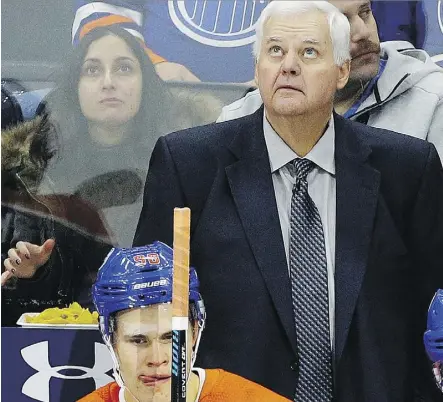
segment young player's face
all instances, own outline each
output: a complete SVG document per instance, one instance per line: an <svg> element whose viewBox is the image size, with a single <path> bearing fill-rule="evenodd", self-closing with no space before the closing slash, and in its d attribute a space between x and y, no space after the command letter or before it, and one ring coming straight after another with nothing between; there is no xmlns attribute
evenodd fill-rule
<svg viewBox="0 0 443 402"><path fill-rule="evenodd" d="M122 377L126 388L125 397L127 402L170 401L171 376L172 336L171 324L172 304L160 304L151 306L123 311L117 315L117 328L114 341L114 349L118 358ZM190 363L193 343L191 327L188 333L188 368Z"/></svg>

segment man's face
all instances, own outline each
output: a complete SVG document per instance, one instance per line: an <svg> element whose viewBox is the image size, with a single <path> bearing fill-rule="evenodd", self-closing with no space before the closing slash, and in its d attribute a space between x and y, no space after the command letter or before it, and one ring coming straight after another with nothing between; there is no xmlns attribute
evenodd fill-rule
<svg viewBox="0 0 443 402"><path fill-rule="evenodd" d="M117 316L117 328L114 341L114 348L119 362L121 374L126 387L125 398L128 402L170 401L171 376L172 336L171 322L172 314L172 304L160 304L142 308L132 309L121 312ZM188 369L190 366L190 362L193 342L192 331L188 330Z"/></svg>
<svg viewBox="0 0 443 402"><path fill-rule="evenodd" d="M316 10L295 15L280 15L272 16L263 27L263 37L256 65L255 77L269 117L305 115L331 109L332 104L336 90L343 88L347 81L349 70L348 62L339 68L334 62L332 45L326 15Z"/></svg>
<svg viewBox="0 0 443 402"><path fill-rule="evenodd" d="M348 18L351 29L351 70L349 78L350 82L359 81L366 82L376 76L379 67L380 53L380 42L378 34L376 22L371 10L371 4L369 0L329 0L330 3L334 5Z"/></svg>

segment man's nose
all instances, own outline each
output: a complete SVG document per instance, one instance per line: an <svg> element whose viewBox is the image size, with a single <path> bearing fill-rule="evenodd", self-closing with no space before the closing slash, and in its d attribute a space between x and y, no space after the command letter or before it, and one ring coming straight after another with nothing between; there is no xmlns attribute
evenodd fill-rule
<svg viewBox="0 0 443 402"><path fill-rule="evenodd" d="M149 347L147 362L148 367L158 367L165 364L168 364L170 359L170 354L172 353L171 344L165 344L158 341L154 340Z"/></svg>
<svg viewBox="0 0 443 402"><path fill-rule="evenodd" d="M367 40L370 36L370 30L367 26L364 20L359 16L354 16L351 21L350 19L351 33L351 41L352 43L356 43L363 40Z"/></svg>
<svg viewBox="0 0 443 402"><path fill-rule="evenodd" d="M300 67L298 58L295 52L289 51L282 60L281 69L282 74L287 75L299 75L300 73Z"/></svg>

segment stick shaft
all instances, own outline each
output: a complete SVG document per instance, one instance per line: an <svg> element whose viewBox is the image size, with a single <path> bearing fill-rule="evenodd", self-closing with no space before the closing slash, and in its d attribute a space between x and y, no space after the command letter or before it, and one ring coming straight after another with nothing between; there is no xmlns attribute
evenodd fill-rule
<svg viewBox="0 0 443 402"><path fill-rule="evenodd" d="M189 301L189 269L190 225L190 212L189 208L174 208L173 268L172 318L172 357L171 380L171 402L186 402L187 363L187 341Z"/></svg>

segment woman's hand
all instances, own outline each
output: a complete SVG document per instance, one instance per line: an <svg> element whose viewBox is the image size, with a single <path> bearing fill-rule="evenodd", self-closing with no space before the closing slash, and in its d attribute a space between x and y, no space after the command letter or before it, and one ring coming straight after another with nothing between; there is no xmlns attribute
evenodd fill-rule
<svg viewBox="0 0 443 402"><path fill-rule="evenodd" d="M28 242L18 241L15 248L8 249L8 258L4 262L4 266L6 270L1 276L1 285L3 286L8 279L12 276L16 276L19 278L32 278L38 269L48 261L55 245L55 241L52 239L48 239L40 246Z"/></svg>

